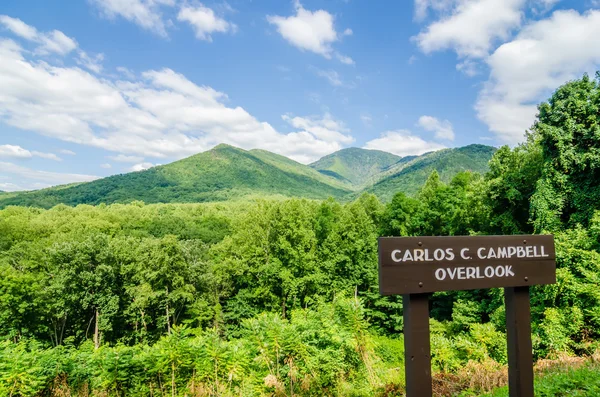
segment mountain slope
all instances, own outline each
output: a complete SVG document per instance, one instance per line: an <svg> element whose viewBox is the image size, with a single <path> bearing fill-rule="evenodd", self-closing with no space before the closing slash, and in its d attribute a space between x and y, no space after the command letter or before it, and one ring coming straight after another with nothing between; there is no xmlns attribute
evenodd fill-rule
<svg viewBox="0 0 600 397"><path fill-rule="evenodd" d="M339 180L348 182L355 186L360 186L375 182L377 175L392 165L402 160L399 156L379 150L371 150L356 148L347 148L328 155L309 165L325 175L333 177Z"/></svg>
<svg viewBox="0 0 600 397"><path fill-rule="evenodd" d="M474 144L459 148L447 149L429 153L406 161L400 161L382 173L383 178L378 182L364 190L377 196L384 201L390 201L395 193L402 192L411 195L416 193L426 180L433 170L437 170L442 180L448 182L458 173L462 171L471 171L484 174L488 169L488 163L496 149L490 146Z"/></svg>
<svg viewBox="0 0 600 397"><path fill-rule="evenodd" d="M350 192L341 182L323 175L309 167L280 156L262 151L247 151L227 145L219 145L213 149L166 165L154 167L148 170L113 176L86 183L51 188L18 194L5 199L0 195L0 208L10 205L20 205L48 207L61 203L69 205L126 202L141 200L148 203L165 202L194 202L217 201L252 195L280 195L321 199L329 197L341 197Z"/></svg>

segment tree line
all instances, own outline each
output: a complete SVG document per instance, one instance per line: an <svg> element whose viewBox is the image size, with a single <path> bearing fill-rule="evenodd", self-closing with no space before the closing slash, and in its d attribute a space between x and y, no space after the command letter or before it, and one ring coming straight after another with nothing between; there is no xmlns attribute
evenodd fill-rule
<svg viewBox="0 0 600 397"><path fill-rule="evenodd" d="M514 148L502 147L493 155L487 174L459 173L446 185L435 171L413 198L398 192L388 204L367 193L352 202L289 199L197 204L132 204L57 206L48 210L12 206L0 211L0 341L0 392L13 396L56 395L63 387L85 396L103 392L109 395L373 395L374 390L392 395L402 388L402 306L400 297L381 297L378 292L377 236L405 236L554 233L557 252L557 285L531 287L535 356L539 358L563 354L590 354L600 345L600 164L600 74L595 80L586 76L561 86L539 109L538 117L522 144ZM501 289L435 293L432 297L432 359L436 370L460 374L469 362L506 363L505 316Z"/></svg>

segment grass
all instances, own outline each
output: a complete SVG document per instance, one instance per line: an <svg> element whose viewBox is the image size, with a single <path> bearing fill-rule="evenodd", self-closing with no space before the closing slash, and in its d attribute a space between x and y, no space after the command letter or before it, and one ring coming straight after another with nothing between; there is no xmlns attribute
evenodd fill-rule
<svg viewBox="0 0 600 397"><path fill-rule="evenodd" d="M596 397L600 396L600 353L596 355L587 359L568 358L564 358L545 364L551 360L543 360L536 364L535 397ZM481 397L508 397L508 387L504 386L494 390L489 393L478 395ZM467 392L459 395L464 397L476 395Z"/></svg>

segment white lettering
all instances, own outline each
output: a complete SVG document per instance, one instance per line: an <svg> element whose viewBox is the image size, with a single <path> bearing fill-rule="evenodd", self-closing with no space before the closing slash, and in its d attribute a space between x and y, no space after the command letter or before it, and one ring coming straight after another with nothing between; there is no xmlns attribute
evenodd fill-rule
<svg viewBox="0 0 600 397"><path fill-rule="evenodd" d="M395 249L397 250L392 251L391 256L392 260L397 263L402 261L402 259L398 256L401 254L401 250Z"/></svg>
<svg viewBox="0 0 600 397"><path fill-rule="evenodd" d="M518 246L517 249L517 256L518 258L522 258L525 257L526 253L525 252L525 248L522 246Z"/></svg>
<svg viewBox="0 0 600 397"><path fill-rule="evenodd" d="M539 247L541 248L541 257L547 257L550 255L546 254L545 253L544 246Z"/></svg>
<svg viewBox="0 0 600 397"><path fill-rule="evenodd" d="M411 250L406 250L404 254L403 261L413 261L413 257L410 251Z"/></svg>
<svg viewBox="0 0 600 397"><path fill-rule="evenodd" d="M425 261L433 261L433 260L429 255L429 249L425 249Z"/></svg>
<svg viewBox="0 0 600 397"><path fill-rule="evenodd" d="M489 266L485 268L484 273L486 277L490 278L494 277L494 268L491 266Z"/></svg>
<svg viewBox="0 0 600 397"><path fill-rule="evenodd" d="M483 253L482 252L486 249L484 248L479 248L477 252L478 257L481 259L486 259L486 256L481 254Z"/></svg>
<svg viewBox="0 0 600 397"><path fill-rule="evenodd" d="M459 267L458 270L458 279L462 279L461 280L466 278L465 275L465 267Z"/></svg>
<svg viewBox="0 0 600 397"><path fill-rule="evenodd" d="M481 279L485 278L484 276L480 274L480 270L481 270L478 266L476 269L477 279Z"/></svg>
<svg viewBox="0 0 600 397"><path fill-rule="evenodd" d="M512 265L506 265L506 272L505 272L507 277L514 277L515 275L515 274L512 270Z"/></svg>
<svg viewBox="0 0 600 397"><path fill-rule="evenodd" d="M533 255L533 246L527 246L526 249L526 253L527 257L532 257Z"/></svg>
<svg viewBox="0 0 600 397"><path fill-rule="evenodd" d="M467 268L466 277L468 279L475 278L476 268L474 267L469 267Z"/></svg>
<svg viewBox="0 0 600 397"><path fill-rule="evenodd" d="M498 250L498 258L507 258L508 256L506 247L499 247Z"/></svg>
<svg viewBox="0 0 600 397"><path fill-rule="evenodd" d="M466 260L472 259L472 257L470 256L468 256L469 250L468 248L463 248L460 253L461 257Z"/></svg>
<svg viewBox="0 0 600 397"><path fill-rule="evenodd" d="M451 279L454 280L455 277L457 273L458 269L459 268L448 268L447 271Z"/></svg>
<svg viewBox="0 0 600 397"><path fill-rule="evenodd" d="M511 246L509 247L508 248L508 258L512 258L512 256L516 254L517 250L515 247Z"/></svg>
<svg viewBox="0 0 600 397"><path fill-rule="evenodd" d="M488 255L488 259L491 258L497 258L497 256L495 250L492 248L490 248Z"/></svg>
<svg viewBox="0 0 600 397"><path fill-rule="evenodd" d="M537 246L533 246L533 256L535 257L539 257L538 253L537 252Z"/></svg>
<svg viewBox="0 0 600 397"><path fill-rule="evenodd" d="M424 261L424 257L425 253L423 249L415 249L414 252L414 261Z"/></svg>
<svg viewBox="0 0 600 397"><path fill-rule="evenodd" d="M435 260L440 261L441 261L445 258L445 254L443 249L436 249L434 252L434 256Z"/></svg>
<svg viewBox="0 0 600 397"><path fill-rule="evenodd" d="M446 259L450 261L455 259L455 256L453 252L453 248L447 248L446 251Z"/></svg>
<svg viewBox="0 0 600 397"><path fill-rule="evenodd" d="M505 275L505 268L502 266L497 266L495 269L495 273L496 277L504 277Z"/></svg>
<svg viewBox="0 0 600 397"><path fill-rule="evenodd" d="M437 280L442 281L446 278L447 275L445 269L441 268L438 268L435 273L435 276Z"/></svg>

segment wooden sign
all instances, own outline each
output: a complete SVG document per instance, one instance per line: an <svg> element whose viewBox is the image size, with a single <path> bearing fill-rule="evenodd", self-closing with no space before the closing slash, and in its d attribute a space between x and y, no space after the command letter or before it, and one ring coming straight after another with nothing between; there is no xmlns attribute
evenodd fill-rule
<svg viewBox="0 0 600 397"><path fill-rule="evenodd" d="M529 292L529 285L556 283L556 273L554 238L550 235L514 236L407 237L387 237L379 239L379 275L380 293L384 295L403 294L406 391L408 397L432 397L432 387L429 324L429 304L428 293L439 291L477 289L499 287L505 287L505 297L509 374L509 397L534 397L533 380L533 365Z"/></svg>
<svg viewBox="0 0 600 397"><path fill-rule="evenodd" d="M391 237L379 239L379 279L380 293L384 295L421 293L442 291L524 286L555 283L555 256L553 235L529 235L527 236L467 236L445 237Z"/></svg>

